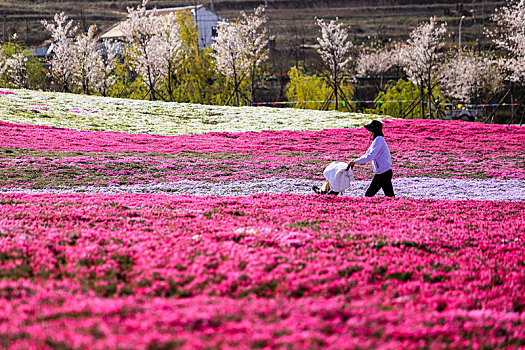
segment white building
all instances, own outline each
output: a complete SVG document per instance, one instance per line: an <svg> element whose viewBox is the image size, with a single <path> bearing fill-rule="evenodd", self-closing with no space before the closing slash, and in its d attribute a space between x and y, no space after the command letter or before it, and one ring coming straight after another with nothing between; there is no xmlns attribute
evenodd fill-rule
<svg viewBox="0 0 525 350"><path fill-rule="evenodd" d="M199 35L199 45L201 49L211 45L216 34L216 29L219 18L216 14L202 5L197 5L195 6L190 6L160 9L156 9L156 15L160 16L175 12L180 12L185 11L189 12L197 27ZM121 21L108 29L100 37L100 39L122 40L124 36L121 27ZM153 13L153 10L148 10L147 13Z"/></svg>

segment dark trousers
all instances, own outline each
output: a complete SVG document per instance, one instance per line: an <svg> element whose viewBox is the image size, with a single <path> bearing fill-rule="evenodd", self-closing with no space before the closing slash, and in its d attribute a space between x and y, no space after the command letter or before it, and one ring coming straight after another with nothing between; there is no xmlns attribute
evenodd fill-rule
<svg viewBox="0 0 525 350"><path fill-rule="evenodd" d="M393 173L391 169L386 172L381 174L376 174L373 179L368 189L365 194L366 197L372 197L382 188L386 196L391 197L395 197L394 192L392 184L392 179Z"/></svg>

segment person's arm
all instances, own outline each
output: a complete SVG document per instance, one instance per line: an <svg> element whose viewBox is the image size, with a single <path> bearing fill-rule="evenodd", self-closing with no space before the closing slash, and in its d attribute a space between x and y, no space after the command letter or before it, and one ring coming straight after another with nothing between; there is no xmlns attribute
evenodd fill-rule
<svg viewBox="0 0 525 350"><path fill-rule="evenodd" d="M364 155L350 163L358 164L362 164L367 163L377 158L382 150L383 144L379 142L377 138L376 138L370 147Z"/></svg>

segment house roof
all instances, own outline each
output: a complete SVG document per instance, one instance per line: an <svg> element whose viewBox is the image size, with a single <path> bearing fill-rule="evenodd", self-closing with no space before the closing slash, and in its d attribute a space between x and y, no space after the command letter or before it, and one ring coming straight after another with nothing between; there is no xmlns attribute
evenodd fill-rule
<svg viewBox="0 0 525 350"><path fill-rule="evenodd" d="M146 11L146 14L154 14L158 16L185 11L194 11L198 10L204 6L202 5L197 5L193 6L189 6L168 8L163 9L149 10ZM110 26L105 32L100 35L100 39L111 39L120 38L124 36L124 34L121 28L121 24L127 20L127 19Z"/></svg>
<svg viewBox="0 0 525 350"><path fill-rule="evenodd" d="M31 49L30 48L30 53L34 56L39 58L43 58L47 57L48 53L48 47L35 47Z"/></svg>
<svg viewBox="0 0 525 350"><path fill-rule="evenodd" d="M184 11L188 11L197 10L203 7L203 5L194 5L196 6L191 6L177 7L161 9L156 9L157 16L158 15L165 15L170 13L174 13ZM146 13L152 13L156 10L147 10Z"/></svg>

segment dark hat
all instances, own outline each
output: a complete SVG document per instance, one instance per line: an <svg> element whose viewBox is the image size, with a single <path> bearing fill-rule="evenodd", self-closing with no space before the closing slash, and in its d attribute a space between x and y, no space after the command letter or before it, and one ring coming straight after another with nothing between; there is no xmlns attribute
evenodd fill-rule
<svg viewBox="0 0 525 350"><path fill-rule="evenodd" d="M371 123L364 125L364 126L367 130L375 133L380 132L382 132L382 128L383 126L381 122L377 120L373 120Z"/></svg>

